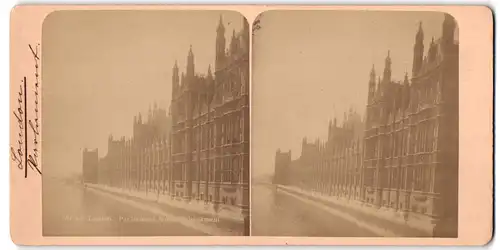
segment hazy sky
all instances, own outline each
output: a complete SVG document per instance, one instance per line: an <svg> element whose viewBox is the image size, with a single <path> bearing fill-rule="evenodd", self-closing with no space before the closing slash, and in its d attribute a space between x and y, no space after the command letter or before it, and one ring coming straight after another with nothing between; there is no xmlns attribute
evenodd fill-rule
<svg viewBox="0 0 500 250"><path fill-rule="evenodd" d="M440 38L444 14L436 12L392 12L360 11L274 11L261 14L261 28L254 36L253 48L252 117L252 170L254 176L274 172L274 157L278 147L283 151L292 150L292 158L297 158L300 154L302 138L306 136L312 140L318 137L324 139L327 135L328 122L336 115L341 122L344 113L351 105L364 116L368 88L369 74L373 63L378 76L382 74L387 53L391 50L393 80L403 80L406 70L411 75L414 43L419 21L423 22L425 54L432 37Z"/></svg>
<svg viewBox="0 0 500 250"><path fill-rule="evenodd" d="M199 11L59 11L50 15L43 24L42 45L42 105L43 109L42 126L43 132L42 145L44 174L67 174L81 171L81 154L84 147L99 149L100 157L107 152L107 138L111 132L115 137L132 136L133 117L141 111L144 118L149 107L156 101L159 107L167 109L170 103L171 91L171 76L173 64L177 58L181 72L185 70L187 55L190 44L193 48L196 71L205 74L209 64L213 65L215 61L215 39L219 16L223 15L228 43L234 28L238 32L242 27L242 16L235 12Z"/></svg>

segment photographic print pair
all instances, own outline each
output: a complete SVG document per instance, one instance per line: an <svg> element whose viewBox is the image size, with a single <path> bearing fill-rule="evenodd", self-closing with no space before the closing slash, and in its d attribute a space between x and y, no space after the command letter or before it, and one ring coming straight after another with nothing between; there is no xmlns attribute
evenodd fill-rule
<svg viewBox="0 0 500 250"><path fill-rule="evenodd" d="M471 95L492 94L490 68L486 67L463 76L465 62L473 63L471 39L481 49L483 65L488 65L489 35L492 31L491 11L481 7L420 7L345 9L296 8L261 11L248 7L247 11L207 9L144 9L138 8L91 9L42 9L36 35L40 38L13 47L13 65L24 77L13 79L11 85L11 147L13 192L30 192L41 203L35 219L41 234L35 241L51 245L74 237L84 243L88 238L105 237L198 236L250 236L264 239L282 236L331 239L379 238L441 240L448 245L472 242L485 244L491 237L492 193L467 194L474 182L480 189L492 182L489 140L471 141L472 135L482 136L463 127L488 128L490 96L476 102L487 112L474 110L472 103L463 103ZM21 7L13 10L13 39L24 39L14 20L37 10ZM473 22L463 17L467 11L481 18L481 31L470 30ZM14 194L11 200L13 216L20 216L14 207L31 202ZM474 155L461 147L477 147L483 154ZM15 234L25 243L30 233L19 231ZM483 80L472 80L470 74L482 74ZM483 175L473 180L469 172L478 172ZM468 166L464 156L479 164ZM462 49L463 31L467 50ZM28 62L21 65L14 60Z"/></svg>

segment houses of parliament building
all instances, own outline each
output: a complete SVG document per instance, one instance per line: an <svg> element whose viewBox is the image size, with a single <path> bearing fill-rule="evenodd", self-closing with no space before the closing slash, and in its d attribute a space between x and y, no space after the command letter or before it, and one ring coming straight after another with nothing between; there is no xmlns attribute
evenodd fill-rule
<svg viewBox="0 0 500 250"><path fill-rule="evenodd" d="M249 205L249 57L249 30L247 22L243 22L243 29L239 32L234 31L228 47L226 44L226 30L221 16L216 31L215 62L213 68L209 66L202 74L195 71L194 54L193 48L189 49L185 71L181 73L176 61L172 70L172 92L170 110L159 109L156 105L149 112L147 119L140 114L134 118L132 139L123 138L116 139L109 135L107 155L98 159L98 154L86 149L83 155L84 182L100 184L169 195L174 199L212 203L218 207L231 206L240 208L244 213L248 213Z"/></svg>
<svg viewBox="0 0 500 250"><path fill-rule="evenodd" d="M297 186L306 190L313 190L327 195L343 197L360 202L364 206L368 206L405 217L408 222L419 221L430 235L437 237L458 237L458 88L458 42L455 38L456 26L455 20L450 15L446 15L442 24L442 37L431 41L426 52L424 49L424 33L421 23L417 31L413 51L413 65L411 76L406 75L403 81L394 81L391 75L391 58L389 52L385 60L385 68L380 79L373 67L369 75L366 114L363 120L353 112L349 112L342 125L338 126L336 121L330 123L328 139L324 142L318 141L311 143L304 139L300 158L291 160L291 152L276 151L274 182L278 184Z"/></svg>

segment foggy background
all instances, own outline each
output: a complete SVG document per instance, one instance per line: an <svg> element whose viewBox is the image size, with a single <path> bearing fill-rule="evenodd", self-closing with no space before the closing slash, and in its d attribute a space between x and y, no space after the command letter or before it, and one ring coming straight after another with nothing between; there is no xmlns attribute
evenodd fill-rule
<svg viewBox="0 0 500 250"><path fill-rule="evenodd" d="M58 11L49 15L43 23L42 36L42 125L43 135L42 139L43 165L44 176L62 177L81 172L83 148L98 148L100 158L107 153L107 142L110 132L116 139L122 136L131 137L133 127L133 117L142 111L143 120L156 100L158 107L168 110L170 104L172 68L176 59L181 72L185 72L187 54L191 44L193 48L196 73L206 74L209 63L214 70L216 29L222 13L226 30L227 45L232 35L232 30L240 31L243 24L243 18L238 12L220 11Z"/></svg>
<svg viewBox="0 0 500 250"><path fill-rule="evenodd" d="M419 22L422 21L424 36L424 54L426 55L433 36L437 40L441 35L444 13L434 12L342 11L268 11L260 15L261 27L253 36L252 91L252 176L257 177L274 173L274 159L276 151L279 147L282 152L292 150L292 160L300 156L302 139L306 136L310 142L318 138L325 141L328 131L328 124L336 115L338 124L343 122L344 113L351 107L364 117L366 107L370 69L374 63L377 76L382 76L388 51L392 60L392 81L403 81L406 71L411 78L414 44Z"/></svg>

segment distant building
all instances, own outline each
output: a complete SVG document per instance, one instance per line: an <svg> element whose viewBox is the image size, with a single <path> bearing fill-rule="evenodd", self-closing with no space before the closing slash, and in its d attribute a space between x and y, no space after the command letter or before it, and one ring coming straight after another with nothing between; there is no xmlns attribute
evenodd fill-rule
<svg viewBox="0 0 500 250"><path fill-rule="evenodd" d="M330 195L346 196L355 198L360 196L361 192L360 186L362 161L362 150L363 122L361 117L357 112L350 110L349 114L345 114L342 125L337 124L337 119L329 123L328 131L328 137L326 141L317 140L311 143L305 137L302 142L302 150L299 158L291 161L291 152L286 153L282 153L278 150L276 155L275 176L275 182L279 184L288 184Z"/></svg>
<svg viewBox="0 0 500 250"><path fill-rule="evenodd" d="M368 205L406 217L410 220L416 220L432 229L432 234L437 237L457 237L458 229L458 103L458 43L455 39L456 23L452 16L445 14L441 38L431 42L425 57L423 41L424 33L420 24L415 38L413 68L411 80L406 74L403 82L392 81L391 58L388 52L382 79L378 78L373 67L370 73L369 86L364 132L359 118L350 117L341 127L337 127L336 121L330 125L328 141L311 144L304 140L300 158L290 163L287 172L282 164L276 163L275 179L282 181L282 176L287 176L287 183L331 195L346 197L360 201Z"/></svg>
<svg viewBox="0 0 500 250"><path fill-rule="evenodd" d="M290 171L289 169L291 164L291 151L286 152L282 152L279 150L277 150L275 158L275 173L273 181L274 184L287 184L289 183L288 179L288 175Z"/></svg>
<svg viewBox="0 0 500 250"><path fill-rule="evenodd" d="M83 181L87 183L98 183L98 163L99 159L98 154L98 149L92 150L85 148L83 152L82 158L83 168Z"/></svg>
<svg viewBox="0 0 500 250"><path fill-rule="evenodd" d="M158 108L155 103L153 110L150 108L147 120L143 121L141 113L135 117L133 123L133 137L130 139L121 138L116 141L111 134L108 139L108 151L106 155L99 160L99 182L106 185L132 188L145 191L154 192L152 191L165 193L169 191L170 155L169 138L171 126L171 121L167 114L166 110Z"/></svg>

